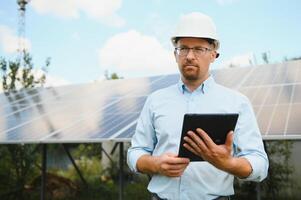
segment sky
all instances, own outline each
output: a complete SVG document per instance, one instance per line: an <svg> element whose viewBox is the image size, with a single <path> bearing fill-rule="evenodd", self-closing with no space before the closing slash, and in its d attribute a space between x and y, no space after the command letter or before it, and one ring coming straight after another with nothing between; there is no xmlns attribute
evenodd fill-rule
<svg viewBox="0 0 301 200"><path fill-rule="evenodd" d="M215 22L221 45L219 50L220 56L210 68L215 69L224 68L234 65L243 67L249 65L250 61L255 65L262 64L262 52L268 52L270 62L275 63L283 61L285 57L290 58L301 56L301 24L301 1L296 0L184 0L72 0L31 0L27 6L26 15L26 33L23 39L24 43L33 57L33 62L37 68L43 66L47 57L51 57L51 63L48 72L48 78L53 85L86 83L104 79L105 72L116 73L124 78L141 77L174 73L179 73L173 54L173 47L170 40L176 25L181 16L194 12L199 12L209 15ZM0 0L0 56L12 60L17 57L16 51L18 42L18 13L17 0Z"/></svg>

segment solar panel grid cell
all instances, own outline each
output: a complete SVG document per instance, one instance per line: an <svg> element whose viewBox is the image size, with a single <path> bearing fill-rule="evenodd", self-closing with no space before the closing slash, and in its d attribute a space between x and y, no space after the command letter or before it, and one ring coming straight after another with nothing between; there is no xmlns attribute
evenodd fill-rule
<svg viewBox="0 0 301 200"><path fill-rule="evenodd" d="M287 131L286 130L288 136L291 135L295 135L295 137L301 139L300 133L301 127L300 119L301 117L301 104L293 104L291 108L291 110L288 122Z"/></svg>
<svg viewBox="0 0 301 200"><path fill-rule="evenodd" d="M120 135L115 138L117 138L124 141L129 141L130 139L133 135L135 131L136 126L137 124L135 123L132 125L126 130L121 134Z"/></svg>
<svg viewBox="0 0 301 200"><path fill-rule="evenodd" d="M291 102L296 103L301 103L301 84L297 84L299 85L295 85L294 96L293 97L293 101Z"/></svg>
<svg viewBox="0 0 301 200"><path fill-rule="evenodd" d="M268 134L271 135L283 135L285 132L285 126L288 115L288 105L276 105L273 111L273 118L271 118L270 125L268 128Z"/></svg>

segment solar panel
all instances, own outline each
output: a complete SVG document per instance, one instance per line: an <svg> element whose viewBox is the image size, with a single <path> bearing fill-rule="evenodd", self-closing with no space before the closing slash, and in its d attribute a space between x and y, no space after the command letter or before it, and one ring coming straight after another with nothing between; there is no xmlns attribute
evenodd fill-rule
<svg viewBox="0 0 301 200"><path fill-rule="evenodd" d="M168 75L142 78L95 82L93 83L58 87L23 90L8 96L1 94L0 99L1 103L0 112L0 143L74 143L99 142L108 140L123 141L129 141L135 130L137 119L148 95L156 90L169 86L178 82L179 74ZM267 140L272 139L301 139L301 126L299 120L301 116L301 61L292 61L287 63L235 68L211 70L216 82L239 91L246 95L250 100L253 106L263 138Z"/></svg>

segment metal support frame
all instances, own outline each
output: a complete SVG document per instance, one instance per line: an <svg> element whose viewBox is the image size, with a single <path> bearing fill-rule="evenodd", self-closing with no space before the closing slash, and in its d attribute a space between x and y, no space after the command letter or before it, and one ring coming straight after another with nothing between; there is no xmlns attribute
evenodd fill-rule
<svg viewBox="0 0 301 200"><path fill-rule="evenodd" d="M41 200L45 200L46 198L46 193L45 195L47 180L47 173L46 175L47 169L47 144L42 144L42 160L41 177L41 191L40 198Z"/></svg>
<svg viewBox="0 0 301 200"><path fill-rule="evenodd" d="M256 193L256 198L257 200L261 200L261 190L260 183L259 181L256 185L256 191L257 195Z"/></svg>
<svg viewBox="0 0 301 200"><path fill-rule="evenodd" d="M124 173L123 169L124 165L124 145L121 141L119 144L119 200L122 200L123 198L124 181L123 179Z"/></svg>
<svg viewBox="0 0 301 200"><path fill-rule="evenodd" d="M46 194L47 174L47 144L42 144L42 156L41 177L41 183L40 200L45 200L46 198ZM117 146L119 145L119 200L123 200L124 186L124 146L123 142L119 142L119 143L115 145L112 151L114 152ZM88 185L81 172L75 162L66 144L62 144L63 147L68 157L71 161L81 179L85 186L89 186ZM112 161L112 160L105 150L102 147L102 151L104 151L107 157Z"/></svg>
<svg viewBox="0 0 301 200"><path fill-rule="evenodd" d="M119 144L118 142L116 143L115 143L110 153L112 155L113 155Z"/></svg>
<svg viewBox="0 0 301 200"><path fill-rule="evenodd" d="M65 152L66 152L66 153L68 157L72 163L78 174L81 180L84 184L87 188L88 186L88 185L81 172L76 164L76 163L73 158L69 150L67 145L66 144L62 144L63 147Z"/></svg>
<svg viewBox="0 0 301 200"><path fill-rule="evenodd" d="M104 152L105 155L110 161L112 164L114 162L112 158L110 156L105 150L101 145L101 152L99 153Z"/></svg>

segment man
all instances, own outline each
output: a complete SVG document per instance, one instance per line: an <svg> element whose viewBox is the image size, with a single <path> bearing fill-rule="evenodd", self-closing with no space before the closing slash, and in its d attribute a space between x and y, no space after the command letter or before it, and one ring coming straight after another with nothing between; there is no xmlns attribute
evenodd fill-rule
<svg viewBox="0 0 301 200"><path fill-rule="evenodd" d="M203 199L229 199L229 196L234 194L233 183L234 176L244 180L261 181L267 176L268 160L264 149L260 132L251 106L247 98L243 95L217 84L209 72L209 67L219 55L217 51L219 47L219 42L213 21L206 15L199 13L192 13L181 18L175 34L172 38L172 42L175 47L174 55L182 77L177 84L157 91L149 96L144 106L137 124L136 131L132 139L132 145L128 151L128 164L131 169L136 172L151 174L152 178L147 188L160 199L198 200ZM186 158L181 158L177 156L179 148L184 113L240 113L235 130L228 133L225 145L216 145L204 131L198 128L196 132L189 131L185 141L184 147L205 160L204 162L191 162Z"/></svg>

